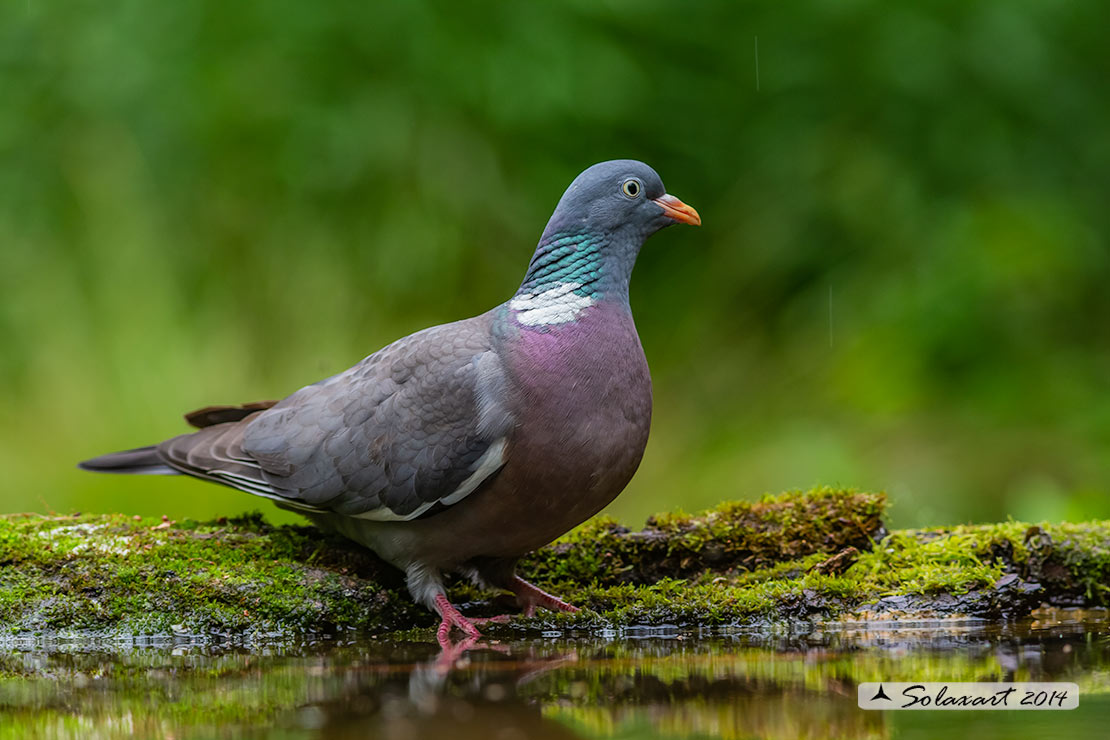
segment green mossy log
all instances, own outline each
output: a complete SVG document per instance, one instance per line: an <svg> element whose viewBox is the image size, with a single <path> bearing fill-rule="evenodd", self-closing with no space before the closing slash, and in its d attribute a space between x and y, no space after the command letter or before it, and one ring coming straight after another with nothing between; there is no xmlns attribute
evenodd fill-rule
<svg viewBox="0 0 1110 740"><path fill-rule="evenodd" d="M642 531L631 531L604 517L594 520L521 561L524 577L584 608L576 614L540 614L497 629L603 629L636 625L715 626L769 626L795 620L854 620L977 617L994 619L1021 617L1037 606L1104 606L1110 599L1110 522L1029 525L1015 522L887 533L882 522L885 495L823 488L806 493L790 492L751 503L729 502L697 516L672 514L653 518ZM377 634L433 626L433 615L411 603L399 573L362 548L307 526L270 526L258 515L207 522L161 522L118 515L0 516L0 629L6 634L103 631L151 634L329 633L353 629ZM504 611L508 602L462 581L452 582L451 596L475 616Z"/></svg>

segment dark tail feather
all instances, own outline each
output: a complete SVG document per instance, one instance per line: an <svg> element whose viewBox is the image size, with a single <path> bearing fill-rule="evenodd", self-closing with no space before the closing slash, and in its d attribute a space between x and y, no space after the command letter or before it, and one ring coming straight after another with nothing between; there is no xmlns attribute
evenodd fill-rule
<svg viewBox="0 0 1110 740"><path fill-rule="evenodd" d="M166 465L158 453L156 445L107 454L78 463L78 467L84 470L95 472L129 474L153 474L176 475L178 471Z"/></svg>
<svg viewBox="0 0 1110 740"><path fill-rule="evenodd" d="M239 421L259 411L269 409L279 401L273 400L236 405L209 406L192 412L185 415L186 422L197 428L203 428L223 423Z"/></svg>

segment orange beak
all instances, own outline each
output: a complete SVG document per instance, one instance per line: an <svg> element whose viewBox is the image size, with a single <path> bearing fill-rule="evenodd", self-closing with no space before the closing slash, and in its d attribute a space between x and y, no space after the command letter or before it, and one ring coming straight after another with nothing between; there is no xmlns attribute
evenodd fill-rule
<svg viewBox="0 0 1110 740"><path fill-rule="evenodd" d="M694 208L686 204L674 196L665 193L664 195L652 201L663 209L665 215L670 218L678 222L696 226L701 226L701 221L700 216Z"/></svg>

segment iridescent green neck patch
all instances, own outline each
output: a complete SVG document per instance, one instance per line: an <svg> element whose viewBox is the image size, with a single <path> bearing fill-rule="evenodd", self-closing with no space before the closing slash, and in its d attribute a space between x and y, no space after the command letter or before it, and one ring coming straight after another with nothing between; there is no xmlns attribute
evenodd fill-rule
<svg viewBox="0 0 1110 740"><path fill-rule="evenodd" d="M597 298L598 282L602 275L602 262L600 252L602 241L601 237L584 234L567 235L558 232L539 246L518 295L538 295L564 284L577 284L572 292L579 296Z"/></svg>

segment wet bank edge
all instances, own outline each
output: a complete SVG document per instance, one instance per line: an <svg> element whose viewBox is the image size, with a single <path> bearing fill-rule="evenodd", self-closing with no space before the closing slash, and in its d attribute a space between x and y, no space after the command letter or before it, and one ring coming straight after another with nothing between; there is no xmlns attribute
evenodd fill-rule
<svg viewBox="0 0 1110 740"><path fill-rule="evenodd" d="M610 630L636 625L763 629L796 622L1021 618L1038 606L1103 607L1110 596L1110 521L1034 525L1018 522L888 532L882 523L886 495L823 487L807 492L788 492L754 502L728 502L700 515L668 514L652 518L642 531L630 531L610 519L598 518L521 561L522 576L584 608L578 614L541 614L489 630L513 633L557 630ZM0 632L6 637L37 633L113 631L134 634L278 634L358 632L381 635L433 627L433 615L411 603L399 573L362 548L307 526L271 526L259 514L207 522L140 519L123 515L0 516ZM451 585L451 597L475 617L512 611L512 601L457 579Z"/></svg>

